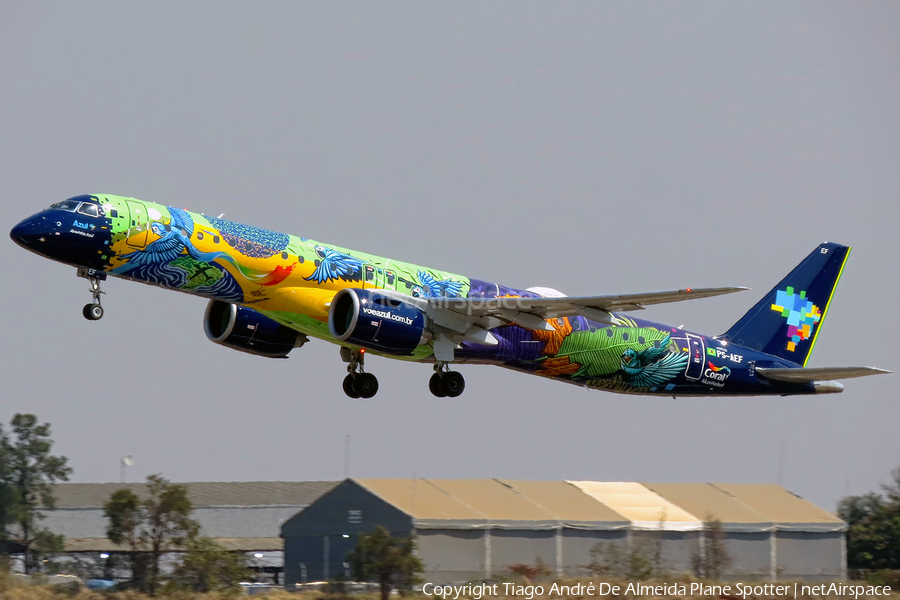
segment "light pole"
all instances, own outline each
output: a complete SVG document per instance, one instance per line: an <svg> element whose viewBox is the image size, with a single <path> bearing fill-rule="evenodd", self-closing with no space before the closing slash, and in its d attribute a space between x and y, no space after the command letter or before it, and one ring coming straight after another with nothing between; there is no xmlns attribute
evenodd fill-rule
<svg viewBox="0 0 900 600"><path fill-rule="evenodd" d="M121 459L121 467L120 471L121 483L125 484L126 480L126 471L127 467L132 466L134 462L133 456L129 454L125 454Z"/></svg>

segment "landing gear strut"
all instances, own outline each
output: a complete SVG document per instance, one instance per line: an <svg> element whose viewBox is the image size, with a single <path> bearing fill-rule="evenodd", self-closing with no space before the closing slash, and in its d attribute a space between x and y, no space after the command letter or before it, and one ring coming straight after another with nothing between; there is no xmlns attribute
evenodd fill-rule
<svg viewBox="0 0 900 600"><path fill-rule="evenodd" d="M434 366L435 372L430 379L429 384L429 389L434 396L439 397L457 397L462 394L465 388L465 381L463 375L455 371L450 371L447 364L439 362Z"/></svg>
<svg viewBox="0 0 900 600"><path fill-rule="evenodd" d="M91 285L90 291L92 295L93 299L92 303L84 305L82 313L86 319L94 321L102 318L104 311L101 305L100 296L105 293L100 288L100 281L106 280L106 274L93 269L79 268L77 272L77 276L88 280Z"/></svg>
<svg viewBox="0 0 900 600"><path fill-rule="evenodd" d="M344 379L342 384L343 390L348 397L355 398L371 398L378 392L378 382L376 377L372 374L364 372L364 366L365 350L353 350L345 347L341 347L341 356L344 361L348 363L348 374Z"/></svg>

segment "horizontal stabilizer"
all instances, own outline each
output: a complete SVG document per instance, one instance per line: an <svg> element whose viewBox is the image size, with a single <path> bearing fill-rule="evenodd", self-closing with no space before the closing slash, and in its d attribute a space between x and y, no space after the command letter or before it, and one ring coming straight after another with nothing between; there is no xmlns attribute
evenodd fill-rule
<svg viewBox="0 0 900 600"><path fill-rule="evenodd" d="M804 368L757 368L756 373L771 380L797 383L801 383L825 380L853 378L879 374L891 373L891 371L865 366L858 367Z"/></svg>

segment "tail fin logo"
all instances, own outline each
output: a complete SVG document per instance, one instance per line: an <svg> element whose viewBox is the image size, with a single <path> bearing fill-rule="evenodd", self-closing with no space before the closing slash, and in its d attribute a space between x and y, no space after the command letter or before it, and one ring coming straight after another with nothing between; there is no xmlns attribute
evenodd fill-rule
<svg viewBox="0 0 900 600"><path fill-rule="evenodd" d="M781 313L782 317L786 318L788 326L787 336L789 340L786 347L787 350L793 352L800 341L810 339L816 326L821 321L821 309L808 299L804 290L797 295L793 287L789 286L783 291L777 289L775 303L771 305L772 310Z"/></svg>

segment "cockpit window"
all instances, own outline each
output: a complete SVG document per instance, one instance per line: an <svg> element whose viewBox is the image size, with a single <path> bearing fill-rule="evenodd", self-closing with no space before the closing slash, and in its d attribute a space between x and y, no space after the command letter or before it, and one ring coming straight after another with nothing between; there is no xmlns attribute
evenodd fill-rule
<svg viewBox="0 0 900 600"><path fill-rule="evenodd" d="M97 205L89 203L82 203L80 207L77 210L78 213L88 216L93 217L99 217L99 209Z"/></svg>
<svg viewBox="0 0 900 600"><path fill-rule="evenodd" d="M50 208L59 210L63 210L69 212L75 212L81 203L81 202L69 199L53 204Z"/></svg>

